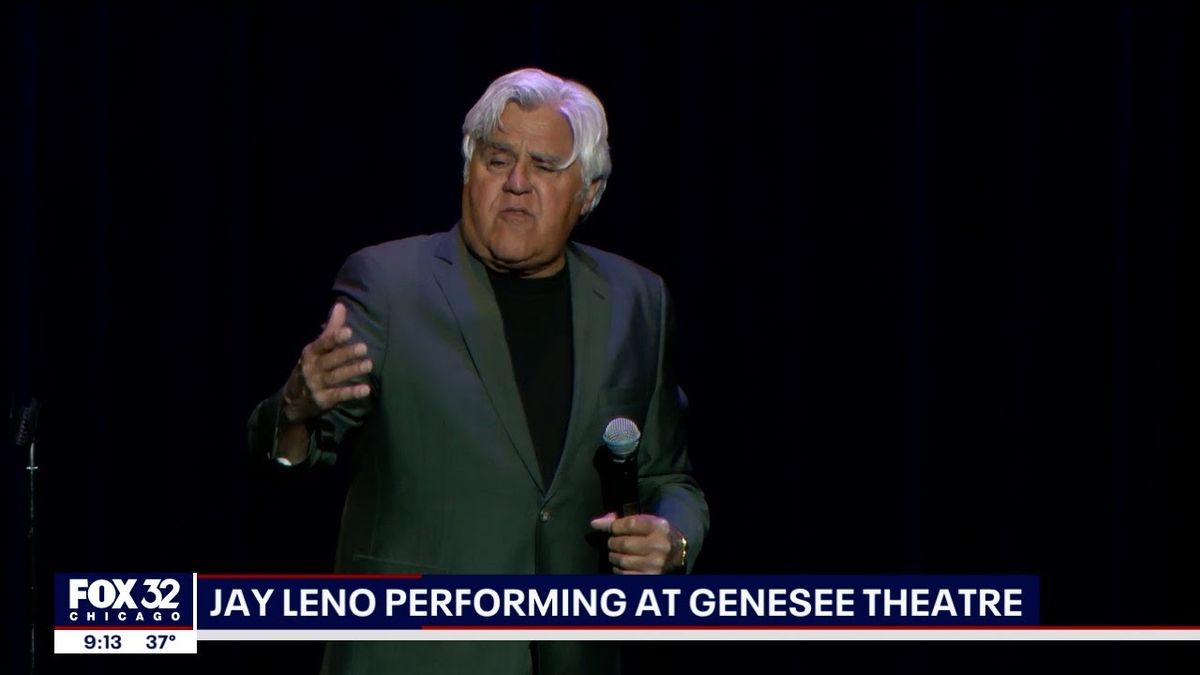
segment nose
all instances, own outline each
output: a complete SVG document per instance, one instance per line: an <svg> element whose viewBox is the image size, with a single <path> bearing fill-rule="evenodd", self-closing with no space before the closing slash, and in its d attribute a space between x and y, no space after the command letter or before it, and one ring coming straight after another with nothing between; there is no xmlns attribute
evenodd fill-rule
<svg viewBox="0 0 1200 675"><path fill-rule="evenodd" d="M519 161L514 163L507 176L503 186L504 191L515 194L523 194L531 191L531 185L527 177L528 166L527 162Z"/></svg>

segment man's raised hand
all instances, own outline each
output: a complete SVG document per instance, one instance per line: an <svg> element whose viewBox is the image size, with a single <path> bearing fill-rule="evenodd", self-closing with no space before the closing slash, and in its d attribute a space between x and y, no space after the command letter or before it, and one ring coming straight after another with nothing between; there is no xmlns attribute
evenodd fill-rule
<svg viewBox="0 0 1200 675"><path fill-rule="evenodd" d="M355 384L350 380L368 374L374 365L367 357L367 345L362 342L351 342L352 330L345 325L346 309L340 302L333 306L325 329L314 341L306 345L284 388L280 413L280 425L292 425L309 420L345 401L364 398L370 395L370 385L361 383Z"/></svg>

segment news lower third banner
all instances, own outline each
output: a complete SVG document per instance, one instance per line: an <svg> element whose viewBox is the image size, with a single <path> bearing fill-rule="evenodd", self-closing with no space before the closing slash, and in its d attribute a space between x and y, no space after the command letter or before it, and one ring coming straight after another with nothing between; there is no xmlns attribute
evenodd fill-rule
<svg viewBox="0 0 1200 675"><path fill-rule="evenodd" d="M1039 620L1039 585L1035 576L603 576L340 575L239 575L179 573L59 573L55 579L55 653L196 653L198 640L481 640L852 639L854 634L907 629L916 631L1036 628Z"/></svg>

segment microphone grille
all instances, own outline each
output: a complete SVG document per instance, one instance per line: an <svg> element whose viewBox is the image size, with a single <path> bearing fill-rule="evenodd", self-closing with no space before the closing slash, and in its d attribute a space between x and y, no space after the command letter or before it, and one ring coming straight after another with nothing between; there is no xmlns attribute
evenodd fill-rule
<svg viewBox="0 0 1200 675"><path fill-rule="evenodd" d="M610 420L603 434L603 441L614 454L624 457L635 452L641 436L640 430L632 420L622 417L617 417Z"/></svg>

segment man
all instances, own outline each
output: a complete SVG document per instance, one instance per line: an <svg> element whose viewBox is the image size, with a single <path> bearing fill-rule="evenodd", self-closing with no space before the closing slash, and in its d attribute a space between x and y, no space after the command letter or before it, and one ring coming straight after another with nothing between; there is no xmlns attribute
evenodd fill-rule
<svg viewBox="0 0 1200 675"><path fill-rule="evenodd" d="M250 418L250 447L290 465L319 465L349 454L353 475L345 506L337 558L338 572L506 574L665 573L691 570L709 523L704 496L691 476L682 429L684 401L672 369L672 319L669 298L660 278L625 259L568 241L576 222L598 204L610 171L606 118L599 100L584 86L530 68L499 77L468 113L463 128L464 179L461 222L448 232L386 243L352 254L333 284L338 300L321 335L306 347L282 391L258 406ZM332 643L324 669L338 673L401 672L581 673L612 672L618 667L616 645L601 643ZM601 483L593 460L607 422L618 415L635 420L643 434L638 450L641 515L619 518L602 512Z"/></svg>

